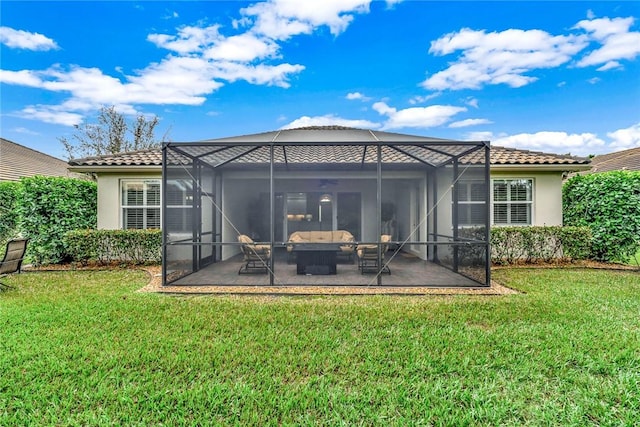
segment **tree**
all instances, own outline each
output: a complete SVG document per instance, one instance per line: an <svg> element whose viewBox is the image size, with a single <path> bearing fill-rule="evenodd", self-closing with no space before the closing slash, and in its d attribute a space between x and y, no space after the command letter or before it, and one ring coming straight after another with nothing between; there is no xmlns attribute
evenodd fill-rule
<svg viewBox="0 0 640 427"><path fill-rule="evenodd" d="M157 115L149 119L140 113L133 123L128 123L123 114L119 113L114 106L101 108L96 123L89 123L85 121L79 125L74 125L75 131L70 141L67 137L58 137L59 141L63 144L69 159L73 158L105 155L159 147L162 143L167 141L168 130L159 141L155 137L155 130L159 122Z"/></svg>

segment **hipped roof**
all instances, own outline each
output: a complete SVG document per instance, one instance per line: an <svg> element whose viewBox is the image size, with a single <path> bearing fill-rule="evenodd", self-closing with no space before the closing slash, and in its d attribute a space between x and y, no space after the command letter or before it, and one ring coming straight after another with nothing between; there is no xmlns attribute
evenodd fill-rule
<svg viewBox="0 0 640 427"><path fill-rule="evenodd" d="M193 143L170 143L171 148L188 150L190 154L205 155L210 146L227 146L226 156L241 155L241 164L261 163L269 161L268 150L243 151L243 145L257 145L272 144L276 147L287 146L287 151L282 151L280 155L288 162L302 164L311 163L340 164L374 160L375 150L364 152L357 144L368 145L404 143L403 150L413 151L412 143L428 143L431 148L455 155L461 153L479 143L452 140L336 126L323 126L291 129L254 134L206 140ZM566 166L566 169L585 169L590 159L577 157L510 148L491 146L490 161L492 166L501 165L547 165ZM69 162L70 166L84 169L110 167L162 167L162 150L158 148L118 154L74 159ZM416 163L415 159L397 150L389 149L383 154L388 161L407 164ZM466 162L483 162L483 149L465 157ZM433 151L430 158L435 162L445 161L447 156L442 156ZM295 146L304 147L304 150L292 150Z"/></svg>

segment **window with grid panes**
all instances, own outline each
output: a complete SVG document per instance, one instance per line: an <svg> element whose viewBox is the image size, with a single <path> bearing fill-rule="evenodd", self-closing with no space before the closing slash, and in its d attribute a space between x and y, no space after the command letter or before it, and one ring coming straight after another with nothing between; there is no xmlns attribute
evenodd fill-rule
<svg viewBox="0 0 640 427"><path fill-rule="evenodd" d="M123 229L143 229L160 228L160 180L142 180L130 181L126 180L121 182L121 187L122 225Z"/></svg>
<svg viewBox="0 0 640 427"><path fill-rule="evenodd" d="M167 183L166 195L167 199L165 204L167 208L166 213L166 221L167 231L174 232L184 232L188 233L192 231L193 205L193 188L191 179L174 179Z"/></svg>
<svg viewBox="0 0 640 427"><path fill-rule="evenodd" d="M493 180L493 223L497 225L531 225L532 199L533 183L533 179L503 179L499 180Z"/></svg>
<svg viewBox="0 0 640 427"><path fill-rule="evenodd" d="M481 181L460 181L458 184L458 226L476 226L485 224L486 212L485 204L486 192L485 184Z"/></svg>

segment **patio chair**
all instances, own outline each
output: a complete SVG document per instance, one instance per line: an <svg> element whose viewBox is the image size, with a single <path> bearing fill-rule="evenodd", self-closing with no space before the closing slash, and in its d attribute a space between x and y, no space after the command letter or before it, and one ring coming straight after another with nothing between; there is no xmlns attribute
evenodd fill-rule
<svg viewBox="0 0 640 427"><path fill-rule="evenodd" d="M5 253L3 258L0 262L0 277L3 277L9 274L19 272L20 274L23 260L26 252L28 239L14 239L7 242ZM0 282L0 291L12 287L4 283Z"/></svg>
<svg viewBox="0 0 640 427"><path fill-rule="evenodd" d="M238 235L238 242L242 244L241 248L243 255L243 264L239 269L238 274L266 274L269 270L271 259L271 249L269 245L257 245L248 235Z"/></svg>
<svg viewBox="0 0 640 427"><path fill-rule="evenodd" d="M361 244L357 246L356 251L358 258L358 267L362 274L369 273L383 274L381 273L391 274L390 268L384 264L385 253L386 253L388 249L389 243L391 239L391 235L382 235L380 240L381 259L382 265L378 264L378 244Z"/></svg>

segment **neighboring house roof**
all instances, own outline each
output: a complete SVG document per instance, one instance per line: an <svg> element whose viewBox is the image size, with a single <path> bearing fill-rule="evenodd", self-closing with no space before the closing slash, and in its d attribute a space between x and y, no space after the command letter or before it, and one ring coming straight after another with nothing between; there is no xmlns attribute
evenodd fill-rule
<svg viewBox="0 0 640 427"><path fill-rule="evenodd" d="M64 161L55 157L51 156L2 138L0 138L0 181L17 181L22 177L26 177L38 175L47 176L73 176L68 170L68 164Z"/></svg>
<svg viewBox="0 0 640 427"><path fill-rule="evenodd" d="M640 147L630 149L596 156L591 160L591 173L597 173L618 170L640 171Z"/></svg>
<svg viewBox="0 0 640 427"><path fill-rule="evenodd" d="M374 143L378 141L387 142L450 142L450 140L359 129L348 128L337 126L324 126L292 129L201 141L218 143L222 142L235 143L302 143L306 142L333 143L350 143L357 142ZM532 165L558 167L564 170L584 170L589 168L589 159L564 155L553 154L495 146L491 146L490 158L492 167L507 167ZM151 149L113 155L109 155L70 160L71 169L82 170L88 170L92 168L136 167L149 168L158 168L162 166L162 149ZM335 145L318 154L323 160L334 158L341 161L353 155L347 146ZM477 159L470 155L470 161L481 161L482 154L478 153ZM301 162L313 162L318 159L304 158ZM265 160L253 155L251 160L256 161ZM176 142L173 146L180 146ZM358 153L359 159L363 155Z"/></svg>

